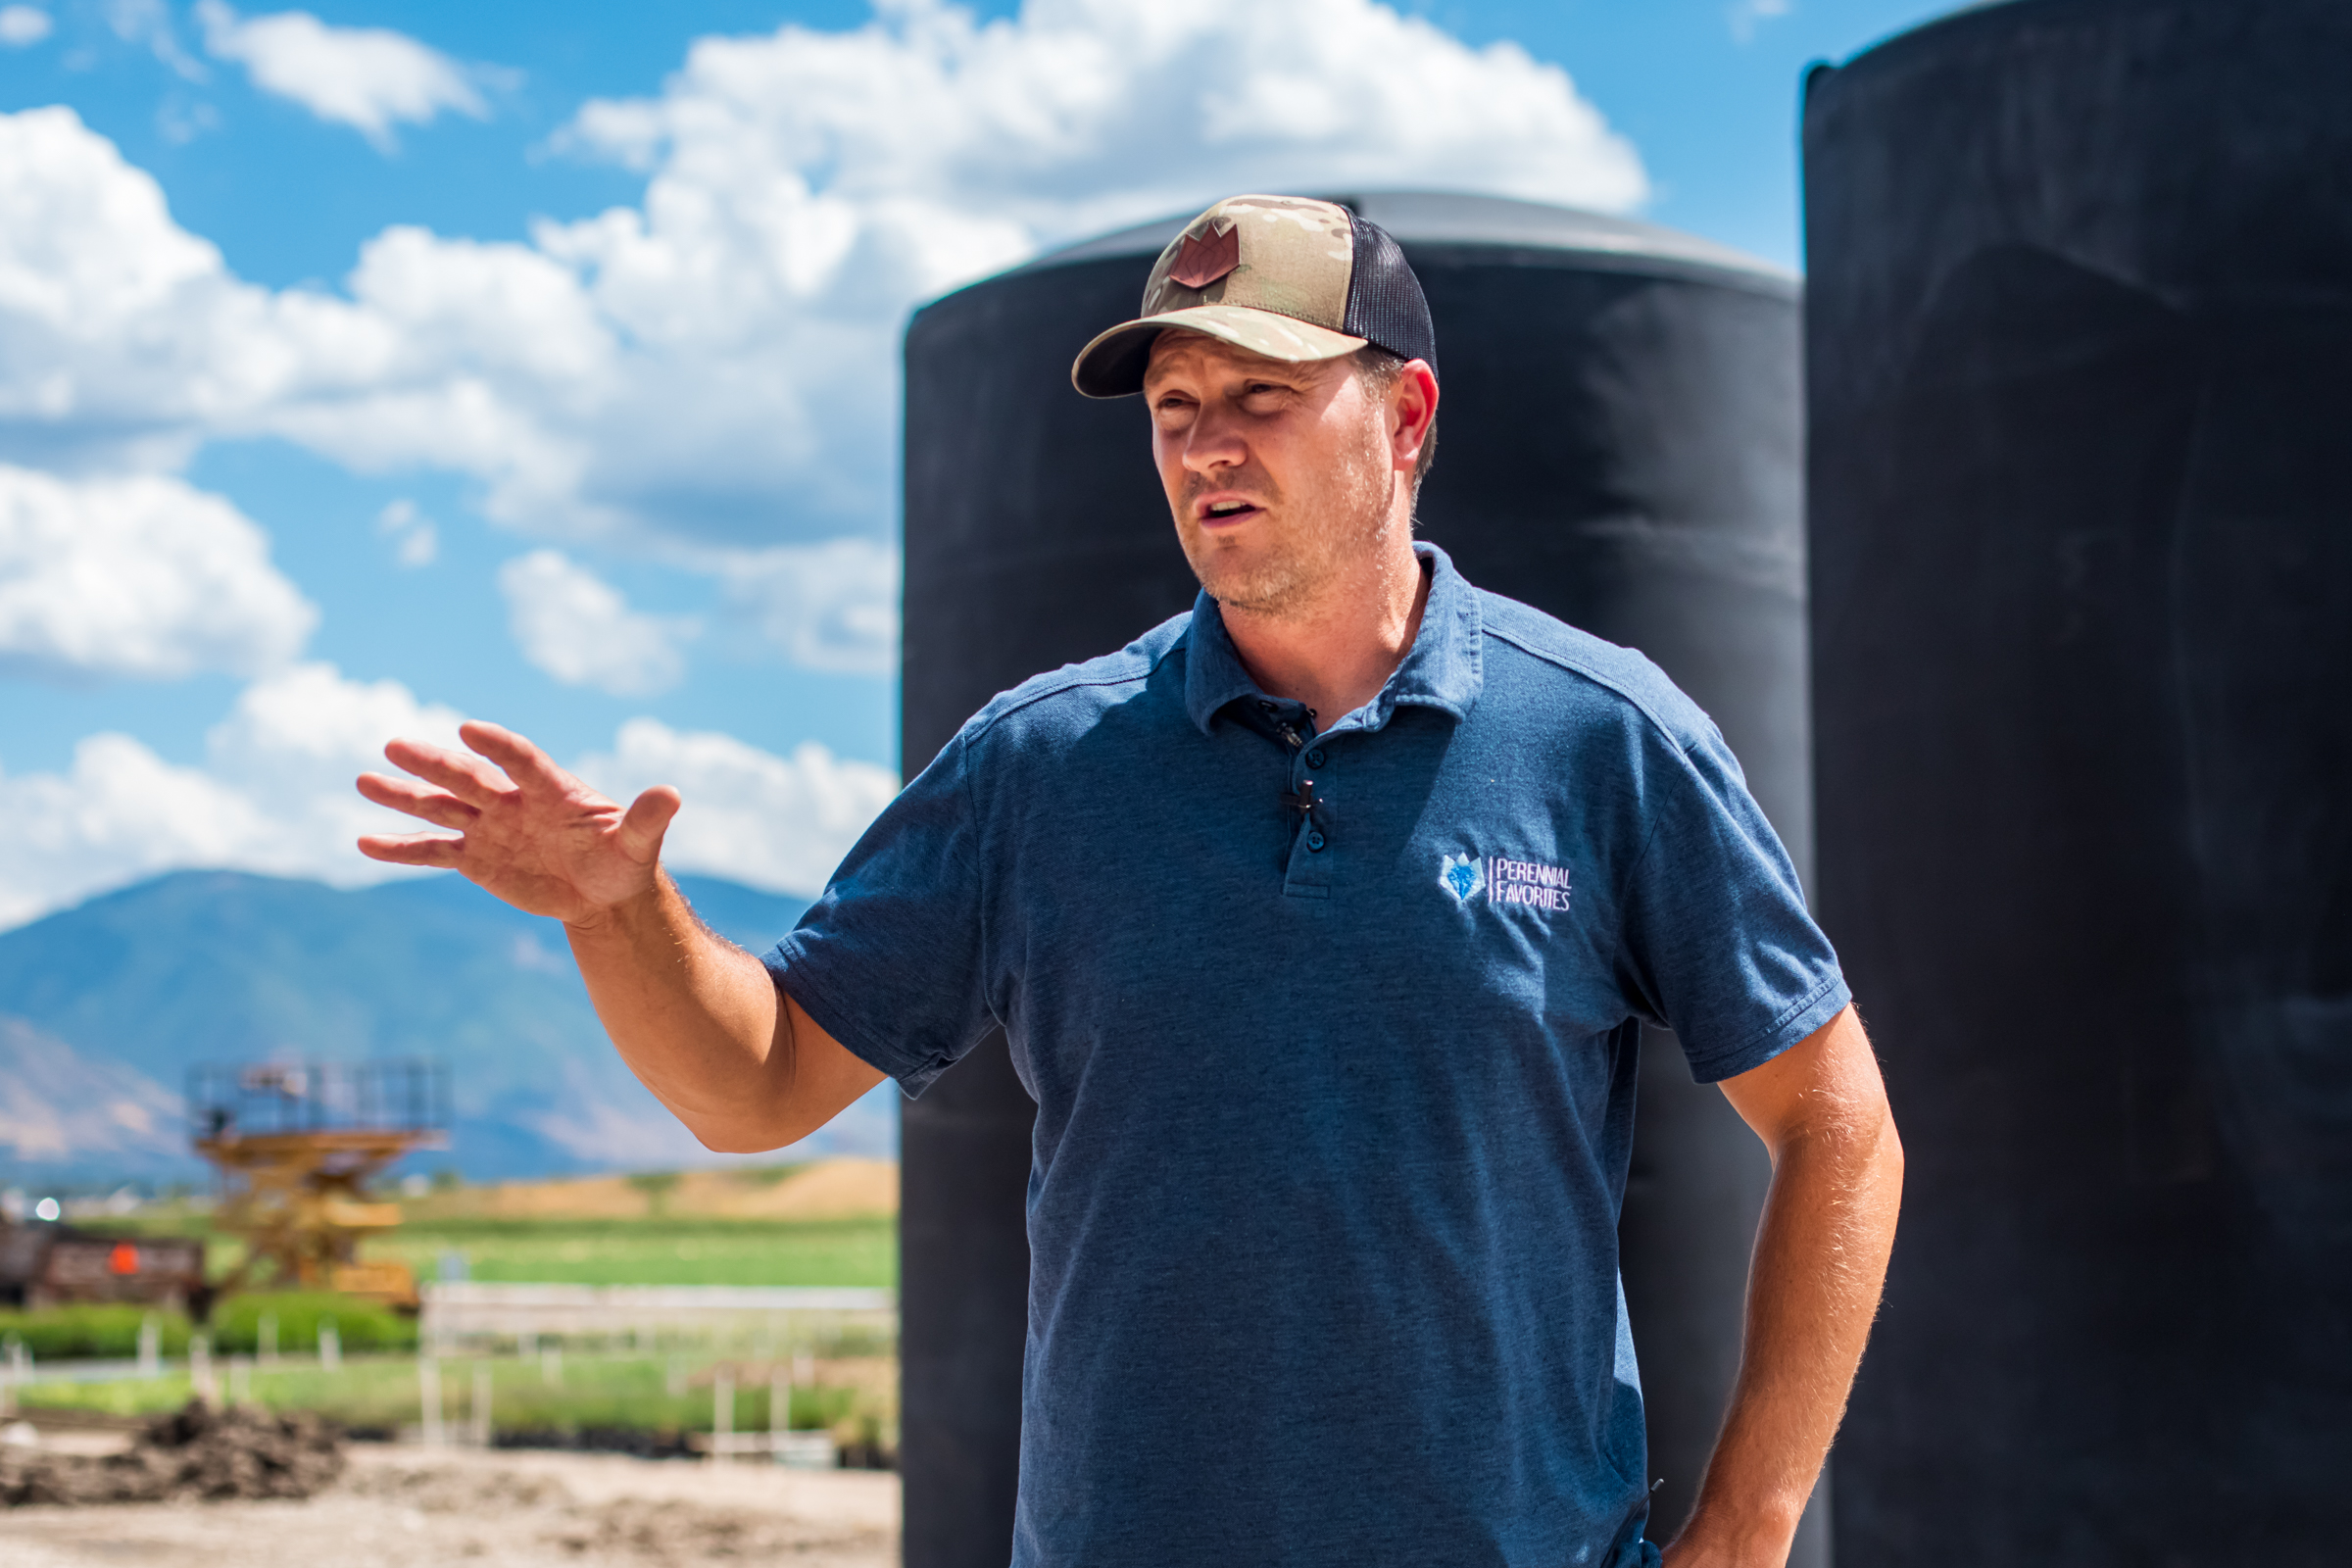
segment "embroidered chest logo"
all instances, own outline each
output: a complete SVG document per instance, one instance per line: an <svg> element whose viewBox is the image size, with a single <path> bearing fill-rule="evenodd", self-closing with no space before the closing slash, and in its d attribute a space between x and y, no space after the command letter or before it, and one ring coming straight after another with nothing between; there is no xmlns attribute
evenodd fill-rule
<svg viewBox="0 0 2352 1568"><path fill-rule="evenodd" d="M1466 854L1442 856L1439 883L1461 906L1481 897L1491 905L1518 906L1552 911L1565 911L1570 907L1571 882L1568 867L1502 857L1480 858Z"/></svg>
<svg viewBox="0 0 2352 1568"><path fill-rule="evenodd" d="M1441 860L1440 885L1453 897L1457 904L1466 904L1482 889L1486 880L1480 858L1467 855L1446 855Z"/></svg>

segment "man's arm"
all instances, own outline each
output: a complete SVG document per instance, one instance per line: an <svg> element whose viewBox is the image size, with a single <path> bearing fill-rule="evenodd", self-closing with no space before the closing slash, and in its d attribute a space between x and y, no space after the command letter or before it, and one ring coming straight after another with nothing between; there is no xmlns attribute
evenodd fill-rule
<svg viewBox="0 0 2352 1568"><path fill-rule="evenodd" d="M1899 1206L1904 1159L1875 1057L1856 1012L1849 1006L1824 1027L1763 1066L1724 1082L1722 1091L1769 1149L1775 1171L1751 1264L1741 1362L1729 1410L1691 1516L1664 1556L1669 1568L1781 1568L1837 1429L1878 1305Z"/></svg>
<svg viewBox="0 0 2352 1568"><path fill-rule="evenodd" d="M494 725L468 723L460 729L472 757L399 739L387 746L386 757L415 778L362 775L357 786L366 798L459 835L366 836L361 852L381 861L454 868L517 908L563 920L597 1011L623 1057L648 1088L710 1149L727 1152L765 1151L793 1142L822 1125L885 1076L841 1046L775 987L761 962L706 929L659 864L660 844L681 802L672 788L649 789L625 810L558 767L527 740Z"/></svg>
<svg viewBox="0 0 2352 1568"><path fill-rule="evenodd" d="M620 1054L648 1089L710 1150L747 1153L780 1148L811 1133L886 1076L839 1044L776 987L761 961L706 929L665 874L646 893L565 925L570 944L597 1011Z"/></svg>

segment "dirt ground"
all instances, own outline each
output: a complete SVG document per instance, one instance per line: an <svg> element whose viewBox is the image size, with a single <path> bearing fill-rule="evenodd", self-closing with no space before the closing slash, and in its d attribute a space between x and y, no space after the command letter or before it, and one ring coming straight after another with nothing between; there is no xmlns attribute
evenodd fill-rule
<svg viewBox="0 0 2352 1568"><path fill-rule="evenodd" d="M689 1564L790 1561L798 1568L895 1568L899 1561L899 1488L896 1476L870 1472L803 1472L744 1461L725 1465L521 1451L451 1451L361 1445L350 1447L351 1468L336 1487L306 1501L187 1502L0 1510L0 1563L7 1568L685 1568ZM63 1436L57 1442L88 1451L92 1440Z"/></svg>

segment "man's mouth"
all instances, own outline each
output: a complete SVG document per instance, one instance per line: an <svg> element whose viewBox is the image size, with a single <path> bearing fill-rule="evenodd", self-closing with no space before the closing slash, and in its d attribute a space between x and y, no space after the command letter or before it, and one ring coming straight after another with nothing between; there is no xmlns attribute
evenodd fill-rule
<svg viewBox="0 0 2352 1568"><path fill-rule="evenodd" d="M1262 509L1248 501L1236 499L1223 499L1210 502L1200 512L1200 520L1209 524L1229 523L1256 514Z"/></svg>

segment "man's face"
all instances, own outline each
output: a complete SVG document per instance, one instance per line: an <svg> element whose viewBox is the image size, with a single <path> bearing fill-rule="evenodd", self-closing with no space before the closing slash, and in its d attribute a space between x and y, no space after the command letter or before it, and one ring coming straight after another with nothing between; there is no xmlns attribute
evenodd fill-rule
<svg viewBox="0 0 2352 1568"><path fill-rule="evenodd" d="M1300 365L1267 359L1195 332L1169 331L1155 340L1144 392L1152 419L1154 457L1187 557L1208 594L1231 608L1277 615L1295 609L1379 546L1390 521L1396 483L1385 403L1371 394L1348 358Z"/></svg>

